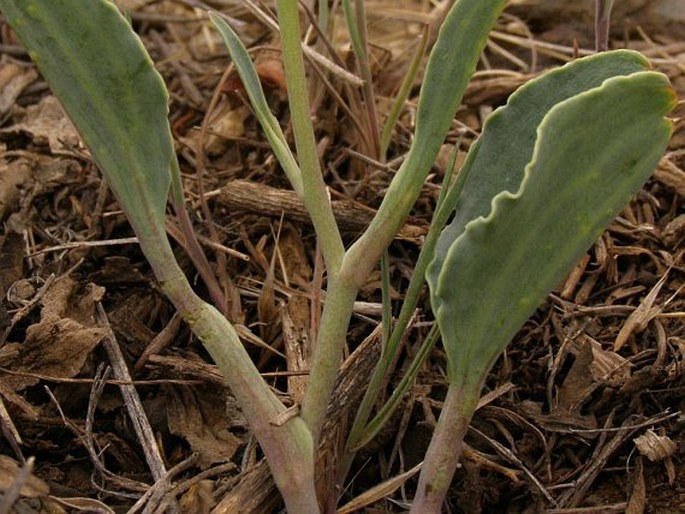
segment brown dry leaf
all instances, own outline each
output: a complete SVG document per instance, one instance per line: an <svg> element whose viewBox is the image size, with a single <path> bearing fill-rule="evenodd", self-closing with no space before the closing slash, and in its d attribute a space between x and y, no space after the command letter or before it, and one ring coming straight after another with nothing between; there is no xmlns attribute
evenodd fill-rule
<svg viewBox="0 0 685 514"><path fill-rule="evenodd" d="M674 246L685 240L685 214L681 214L669 222L662 232L662 238L665 245L670 246Z"/></svg>
<svg viewBox="0 0 685 514"><path fill-rule="evenodd" d="M28 402L24 397L10 389L8 383L7 376L0 381L0 395L6 402L15 406L22 410L25 416L29 419L34 420L38 420L40 416L39 410ZM11 345L5 345L4 349ZM0 362L2 362L2 358L0 355Z"/></svg>
<svg viewBox="0 0 685 514"><path fill-rule="evenodd" d="M251 112L247 106L241 105L234 107L228 100L223 99L216 107L212 113L207 128L207 134L203 143L205 150L209 156L216 156L224 152L232 140L244 136L245 132L245 120L250 116ZM190 140L199 137L200 132L197 131L192 134ZM192 142L193 147L197 146L195 142Z"/></svg>
<svg viewBox="0 0 685 514"><path fill-rule="evenodd" d="M635 472L635 482L625 512L627 514L641 514L644 512L646 504L646 487L643 470L642 460L638 457Z"/></svg>
<svg viewBox="0 0 685 514"><path fill-rule="evenodd" d="M192 485L179 501L180 510L185 514L209 514L215 503L212 494L214 490L214 483L210 480L203 480L198 483Z"/></svg>
<svg viewBox="0 0 685 514"><path fill-rule="evenodd" d="M54 96L46 96L36 105L29 106L26 110L23 121L0 131L0 133L13 133L22 132L28 134L37 146L47 145L53 153L64 149L65 145L69 147L79 146L80 138L75 128L64 112L62 107Z"/></svg>
<svg viewBox="0 0 685 514"><path fill-rule="evenodd" d="M682 170L669 159L665 156L660 162L653 175L656 180L674 189L680 196L685 196L685 171Z"/></svg>
<svg viewBox="0 0 685 514"><path fill-rule="evenodd" d="M312 271L307 253L300 233L294 228L289 225L285 225L282 230L279 240L279 253L284 271L286 275L285 280L286 284L305 287L309 287L312 276Z"/></svg>
<svg viewBox="0 0 685 514"><path fill-rule="evenodd" d="M90 284L83 291L79 291L76 282L67 277L54 283L41 300L41 321L27 328L25 340L21 343L7 344L14 352L5 352L4 359L0 358L0 365L20 374L4 377L5 384L14 390L20 390L37 383L40 379L30 374L48 375L53 377L70 378L79 373L90 353L107 334L107 330L96 326L93 315L95 302L100 300L104 292L103 288Z"/></svg>
<svg viewBox="0 0 685 514"><path fill-rule="evenodd" d="M217 463L229 462L242 442L240 439L228 430L228 423L226 415L226 403L223 394L217 394L217 388L208 386L190 387L180 387L170 386L165 388L167 400L167 419L170 432L185 439L190 445L193 451L198 452L200 456L199 464L203 469Z"/></svg>
<svg viewBox="0 0 685 514"><path fill-rule="evenodd" d="M4 220L8 214L17 208L19 197L19 188L27 183L31 177L32 173L32 169L27 159L19 159L12 162L7 162L3 160L0 164L0 220Z"/></svg>
<svg viewBox="0 0 685 514"><path fill-rule="evenodd" d="M604 350L598 342L590 340L588 341L592 354L592 361L589 368L592 378L597 382L604 382L613 387L617 387L623 384L631 375L631 365L628 360L613 351Z"/></svg>
<svg viewBox="0 0 685 514"><path fill-rule="evenodd" d="M526 400L520 403L521 413L525 416L530 418L541 427L552 431L573 429L592 430L598 427L595 416L584 416L577 413L571 413L565 410L555 406L551 410L548 414L543 413L543 407L542 403ZM588 438L593 438L595 435L588 435Z"/></svg>
<svg viewBox="0 0 685 514"><path fill-rule="evenodd" d="M7 491L12 485L21 468L21 466L13 459L5 455L0 455L0 491ZM33 498L37 497L46 496L49 492L49 485L42 480L32 475L30 475L20 490L20 495L24 497L29 497Z"/></svg>
<svg viewBox="0 0 685 514"><path fill-rule="evenodd" d="M663 436L659 435L649 428L644 434L634 439L633 440L639 452L646 457L652 462L660 461L672 456L676 451L679 445L667 436Z"/></svg>
<svg viewBox="0 0 685 514"><path fill-rule="evenodd" d="M10 109L27 86L34 82L38 78L38 74L34 68L20 65L3 59L0 63L0 115L4 116Z"/></svg>
<svg viewBox="0 0 685 514"><path fill-rule="evenodd" d="M559 407L570 412L575 412L593 389L603 383L616 387L624 383L630 376L631 371L628 361L624 358L612 351L604 350L600 344L588 337L583 337L571 346L570 351L576 358L561 386L557 398Z"/></svg>
<svg viewBox="0 0 685 514"><path fill-rule="evenodd" d="M269 344L274 341L281 331L282 320L281 319L280 300L276 297L274 284L273 271L270 271L264 282L258 298L257 307L260 337L263 341Z"/></svg>
<svg viewBox="0 0 685 514"><path fill-rule="evenodd" d="M660 307L653 307L656 299L669 274L667 271L650 291L635 310L630 315L622 327L617 336L613 346L614 351L620 350L633 333L640 333L646 328L648 323L661 311Z"/></svg>
<svg viewBox="0 0 685 514"><path fill-rule="evenodd" d="M23 279L24 273L23 264L24 266L24 259L25 243L21 235L13 231L8 230L4 237L0 238L0 286L2 289L2 297L7 298L6 293L10 290L12 285L17 283Z"/></svg>

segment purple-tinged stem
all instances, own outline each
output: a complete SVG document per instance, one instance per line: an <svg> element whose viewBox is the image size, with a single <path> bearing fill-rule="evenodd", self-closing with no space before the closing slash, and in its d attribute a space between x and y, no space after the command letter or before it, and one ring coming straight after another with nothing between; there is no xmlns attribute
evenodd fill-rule
<svg viewBox="0 0 685 514"><path fill-rule="evenodd" d="M460 459L463 447L463 442L471 419L475 411L479 398L480 386L474 387L450 385L444 403L436 428L425 456L417 491L409 514L439 514Z"/></svg>

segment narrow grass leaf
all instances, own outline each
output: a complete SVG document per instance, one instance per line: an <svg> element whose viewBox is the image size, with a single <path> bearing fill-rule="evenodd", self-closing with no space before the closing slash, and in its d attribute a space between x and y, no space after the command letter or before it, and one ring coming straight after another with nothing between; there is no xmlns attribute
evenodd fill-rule
<svg viewBox="0 0 685 514"><path fill-rule="evenodd" d="M260 80L247 50L231 27L216 13L210 12L209 17L219 32L232 58L255 113L277 158L298 196L303 198L303 190L301 173L298 165L288 145L278 121L272 113L265 97Z"/></svg>

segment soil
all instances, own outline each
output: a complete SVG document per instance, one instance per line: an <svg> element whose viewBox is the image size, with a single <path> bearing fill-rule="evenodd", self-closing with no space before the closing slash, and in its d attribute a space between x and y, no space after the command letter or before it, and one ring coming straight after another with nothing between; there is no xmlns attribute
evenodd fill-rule
<svg viewBox="0 0 685 514"><path fill-rule="evenodd" d="M0 35L0 282L0 427L0 512L123 512L277 512L282 508L249 428L210 358L161 294L126 221L84 145L10 29L3 23ZM685 112L682 102L674 113L676 131L654 175L522 329L489 376L482 403L466 439L467 447L444 508L453 513L685 513L685 418L682 413L685 384L685 210ZM239 79L227 69L228 55L197 1L186 0L120 0L170 90L170 119L195 227L229 299L228 313L262 373L290 405L301 400L312 337L325 285L313 230L277 163L249 107ZM399 306L430 219L453 144L466 151L486 116L526 80L594 48L592 20L581 8L538 9L533 1L514 1L499 22L440 155L408 221L389 250L394 312ZM313 117L326 178L346 243L351 243L370 220L411 140L418 80L392 136L387 165L371 160L359 103L351 102L352 118L326 88L312 78ZM445 358L440 347L434 351L396 417L358 457L339 504L360 503L341 512L405 512L417 485L415 475L361 501L360 494L413 468L422 458L445 394ZM366 2L379 116L385 119L424 25L439 17L444 5L437 2L379 0ZM685 98L685 6L664 0L677 16L662 24L660 2L633 2L635 8L613 20L611 47L641 50ZM329 419L328 449L335 448L377 356L381 313L380 272L376 272L361 290L349 334L344 370ZM241 2L207 2L230 16L255 61L270 104L289 136L287 96L276 36ZM433 319L425 297L388 385L389 392L427 334ZM356 70L341 19L332 44L352 73ZM201 294L208 295L180 246L176 256ZM347 90L339 77L330 78L336 91ZM143 439L135 427L143 419L148 430Z"/></svg>

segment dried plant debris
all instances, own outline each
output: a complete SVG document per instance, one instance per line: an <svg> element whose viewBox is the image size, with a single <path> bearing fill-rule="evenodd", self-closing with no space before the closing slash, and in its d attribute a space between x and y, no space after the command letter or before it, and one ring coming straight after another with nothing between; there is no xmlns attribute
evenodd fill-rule
<svg viewBox="0 0 685 514"><path fill-rule="evenodd" d="M178 505L181 512L279 512L278 495L236 403L206 353L158 292L144 258L135 244L112 244L133 234L76 132L10 30L2 30L0 44L0 323L0 512L7 504L17 512L90 512L163 511ZM685 509L685 468L682 463L685 368L685 200L685 110L677 107L674 137L651 180L525 326L486 380L488 403L475 414L464 460L448 500L449 512L677 512ZM233 71L223 76L229 63L219 37L210 27L202 3L194 0L119 0L170 89L169 114L195 225L222 280L240 336L269 384L289 406L301 402L328 278L303 206L289 189ZM594 1L558 2L512 0L494 32L442 150L409 219L390 249L390 287L396 310L405 291L455 145L461 150L458 163L481 129L484 118L530 77L591 51ZM420 80L416 79L394 129L386 163L366 154L365 111L348 79L309 64L313 120L332 204L347 244L351 244L376 211L411 142ZM417 479L409 476L427 444L444 397L445 358L438 347L424 367L402 410L356 463L339 505L364 506L362 512L403 512L413 497ZM380 120L386 118L425 23L430 34L449 0L434 2L373 0L365 2L370 26L369 39ZM643 51L685 97L685 11L680 0L615 2L612 46ZM379 352L380 274L363 287L348 338L347 358L320 459L332 461ZM241 1L210 1L205 4L224 12L252 52L271 109L292 143L277 35ZM168 471L169 480L155 482L115 381L94 382L98 367L110 363L101 345L108 332L94 320L98 301L104 307ZM413 355L426 334L431 310L424 300L403 343L406 354ZM352 73L357 69L340 19L330 45ZM180 249L177 254L190 277L196 273ZM407 362L402 354L395 366L401 371ZM398 380L390 377L386 396Z"/></svg>
<svg viewBox="0 0 685 514"><path fill-rule="evenodd" d="M94 302L100 300L104 292L103 288L90 284L83 291L74 280L67 277L56 282L46 292L40 301L41 307L41 320L27 327L24 340L19 343L9 342L3 347L0 365L13 373L5 377L2 381L14 391L20 391L39 382L42 376L59 379L74 377L80 372L93 350L104 337L105 331L94 323Z"/></svg>
<svg viewBox="0 0 685 514"><path fill-rule="evenodd" d="M639 452L653 462L661 461L674 455L678 448L678 444L669 437L658 434L651 429L633 440Z"/></svg>

